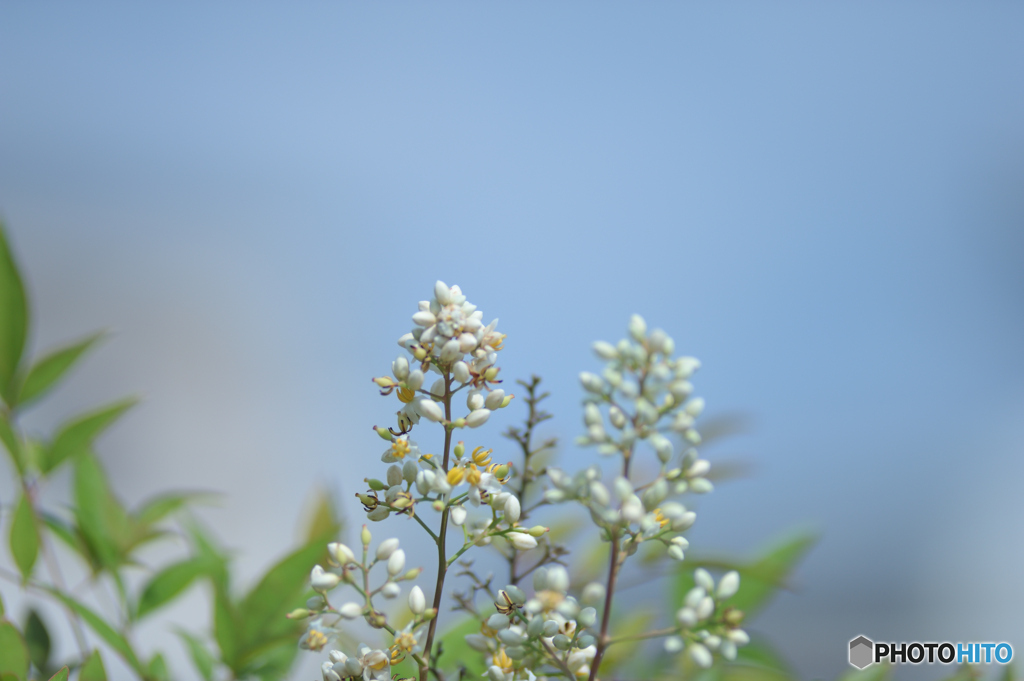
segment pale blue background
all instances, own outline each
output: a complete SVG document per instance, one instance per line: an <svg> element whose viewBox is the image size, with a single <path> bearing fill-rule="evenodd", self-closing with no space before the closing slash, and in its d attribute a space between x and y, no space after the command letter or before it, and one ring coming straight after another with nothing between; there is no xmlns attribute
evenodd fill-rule
<svg viewBox="0 0 1024 681"><path fill-rule="evenodd" d="M587 353L590 340L619 338L633 310L675 335L678 347L705 362L697 384L712 414L746 413L748 429L707 455L752 463L752 477L720 488L703 506L693 544L744 552L791 525L810 524L825 534L787 594L759 622L807 677L833 677L845 669L845 643L858 633L889 640L1010 640L1022 655L1024 472L1024 6L1016 3L860 3L186 4L5 3L0 10L0 209L27 270L38 311L37 348L105 326L116 335L35 418L39 428L98 400L140 391L146 404L104 441L104 452L127 499L172 485L227 490L226 506L208 513L228 543L242 548L242 573L252 576L289 543L307 492L317 481L348 496L376 462L380 446L368 426L386 422L394 406L376 397L368 377L385 371L411 314L438 277L461 286L508 335L505 376L541 373L554 391L552 432L568 443L579 429L577 372L597 366ZM938 678L934 668L900 672L904 678ZM171 614L186 622L199 617L183 606ZM566 449L570 467L590 455ZM495 417L490 438L514 416Z"/></svg>

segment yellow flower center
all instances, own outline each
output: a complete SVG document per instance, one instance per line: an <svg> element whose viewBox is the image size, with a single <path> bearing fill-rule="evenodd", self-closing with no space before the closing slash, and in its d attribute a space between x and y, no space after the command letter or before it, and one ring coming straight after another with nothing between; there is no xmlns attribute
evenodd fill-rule
<svg viewBox="0 0 1024 681"><path fill-rule="evenodd" d="M403 388L399 387L397 391L397 395L399 399L402 403L408 403L412 402L415 396L414 391L408 388Z"/></svg>
<svg viewBox="0 0 1024 681"><path fill-rule="evenodd" d="M310 631L307 637L307 644L310 650L317 652L321 651L328 641L327 636L318 630L310 630Z"/></svg>
<svg viewBox="0 0 1024 681"><path fill-rule="evenodd" d="M396 439L392 442L391 449L391 453L395 458L403 459L410 451L410 445L407 439Z"/></svg>

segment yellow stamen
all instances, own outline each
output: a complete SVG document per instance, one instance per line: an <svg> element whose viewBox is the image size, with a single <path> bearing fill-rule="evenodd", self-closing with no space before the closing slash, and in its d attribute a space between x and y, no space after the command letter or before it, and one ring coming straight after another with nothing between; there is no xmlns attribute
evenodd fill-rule
<svg viewBox="0 0 1024 681"><path fill-rule="evenodd" d="M471 485L478 485L481 479L481 474L479 470L475 466L471 464L466 474L466 478L467 482Z"/></svg>
<svg viewBox="0 0 1024 681"><path fill-rule="evenodd" d="M307 637L307 645L310 650L316 652L321 651L328 641L328 637L318 630L310 630L310 631Z"/></svg>
<svg viewBox="0 0 1024 681"><path fill-rule="evenodd" d="M448 483L454 487L455 486L462 482L462 481L465 476L465 469L461 467L454 467L448 471L447 477Z"/></svg>
<svg viewBox="0 0 1024 681"><path fill-rule="evenodd" d="M392 442L391 449L391 453L395 458L403 459L410 451L410 445L407 439L397 439Z"/></svg>
<svg viewBox="0 0 1024 681"><path fill-rule="evenodd" d="M413 401L415 395L414 391L408 388L398 388L397 393L399 400L403 403L407 404Z"/></svg>

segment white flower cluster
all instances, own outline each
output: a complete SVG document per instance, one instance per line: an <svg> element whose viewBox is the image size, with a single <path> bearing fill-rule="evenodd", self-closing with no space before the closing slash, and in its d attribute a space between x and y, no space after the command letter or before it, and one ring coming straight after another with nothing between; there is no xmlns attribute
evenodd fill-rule
<svg viewBox="0 0 1024 681"><path fill-rule="evenodd" d="M375 596L393 600L401 594L400 582L413 580L421 573L419 568L406 571L406 556L397 539L390 538L380 542L371 557L369 549L372 537L365 525L361 534L362 548L361 560L345 543L329 543L328 548L330 562L327 569L317 564L311 572L311 586L320 595L310 599L306 608L291 612L290 618L311 618L300 641L300 648L321 651L338 632L338 624L346 620L363 619L373 627L389 629L393 634L394 642L388 650L376 649L360 644L354 657L334 649L330 653L330 660L322 664L324 681L338 681L351 678L361 678L365 681L391 680L390 668L409 655L419 655L422 651L420 640L424 628L436 615L436 611L427 609L425 597L419 586L413 586L408 595L408 605L412 618L401 631L389 628L386 615L373 607ZM333 606L327 594L340 585L347 585L359 598ZM370 573L377 564L385 567L384 582L375 588L370 587Z"/></svg>
<svg viewBox="0 0 1024 681"><path fill-rule="evenodd" d="M665 639L664 645L666 652L677 653L686 650L693 661L701 667L710 667L713 662L712 651L718 650L725 659L735 660L737 648L750 642L748 634L738 626L743 617L741 612L727 608L721 609L721 604L733 596L739 590L740 576L736 571L728 571L721 579L716 589L713 577L703 567L694 571L695 586L685 596L683 606L676 612L676 620L682 634L689 638L689 642L685 641L682 635L674 635Z"/></svg>
<svg viewBox="0 0 1024 681"><path fill-rule="evenodd" d="M395 392L404 406L398 413L398 431L392 434L405 434L423 418L460 427L476 428L485 423L494 410L507 406L512 398L499 388L494 388L500 369L497 365L497 353L502 349L505 335L495 331L497 319L484 326L482 312L467 300L458 286L449 287L440 281L435 283L433 300L419 302L419 310L411 317L415 327L397 341L409 353L413 361L402 355L392 363L392 377L379 377L374 379L385 395ZM444 404L439 402L450 388L453 382L469 389L466 400L468 414L452 420ZM426 375L431 371L441 376L425 389Z"/></svg>
<svg viewBox="0 0 1024 681"><path fill-rule="evenodd" d="M488 662L487 677L490 681L518 681L535 679L533 669L552 664L574 676L587 676L596 652L596 636L597 610L588 603L598 604L604 596L603 586L593 583L583 590L584 605L569 595L570 580L568 571L561 564L536 569L533 575L534 596L528 598L519 586L509 585L499 592L499 599L495 604L499 611L486 619L479 634L466 635L466 642L470 647L487 655Z"/></svg>

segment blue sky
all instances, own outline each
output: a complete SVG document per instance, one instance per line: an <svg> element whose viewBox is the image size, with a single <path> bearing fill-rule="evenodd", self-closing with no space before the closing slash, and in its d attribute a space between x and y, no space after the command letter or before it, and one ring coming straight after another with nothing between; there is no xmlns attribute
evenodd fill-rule
<svg viewBox="0 0 1024 681"><path fill-rule="evenodd" d="M246 547L242 570L250 575L288 543L305 494L317 482L351 495L353 467L368 476L379 448L369 427L392 412L367 379L387 369L416 304L439 278L458 285L509 334L504 370L509 378L540 373L553 392L551 431L568 444L580 428L578 371L594 368L589 341L622 337L629 313L639 312L705 363L696 384L713 414L745 414L745 432L707 452L712 459L744 459L753 474L705 499L693 542L741 552L798 523L820 528L824 539L798 575L799 592L781 598L760 622L808 677L833 677L843 669L845 641L860 633L895 639L1010 640L1017 644L1024 591L1010 566L1024 558L1016 538L1024 514L1018 485L1024 470L1024 267L1024 9L1011 3L343 4L6 5L0 23L0 209L27 271L38 308L38 348L105 326L115 336L34 421L41 428L80 407L129 392L143 393L146 403L104 443L109 462L130 499L171 484L224 488L230 501L209 515L231 544ZM567 446L561 454L569 467L591 456Z"/></svg>

